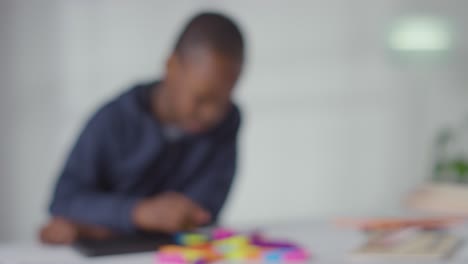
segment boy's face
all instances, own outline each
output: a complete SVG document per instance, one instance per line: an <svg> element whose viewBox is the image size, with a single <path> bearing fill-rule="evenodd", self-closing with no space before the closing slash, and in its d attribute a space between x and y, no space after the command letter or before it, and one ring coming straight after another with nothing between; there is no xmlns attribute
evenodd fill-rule
<svg viewBox="0 0 468 264"><path fill-rule="evenodd" d="M183 58L174 53L168 60L165 84L167 89L168 97L167 107L176 124L189 133L199 133L208 130L220 122L229 111L232 90L240 74L242 61L221 54L205 48L200 48L192 50Z"/></svg>

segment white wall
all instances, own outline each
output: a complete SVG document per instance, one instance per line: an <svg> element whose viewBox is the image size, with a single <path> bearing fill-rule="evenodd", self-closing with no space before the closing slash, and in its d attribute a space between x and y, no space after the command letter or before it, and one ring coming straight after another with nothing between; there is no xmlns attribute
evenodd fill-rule
<svg viewBox="0 0 468 264"><path fill-rule="evenodd" d="M57 130L62 128L61 124L56 122L56 113L60 110L57 103L60 99L58 94L60 81L59 74L59 63L60 57L55 53L60 44L58 32L58 22L59 7L57 1L0 1L0 164L0 240L5 240L31 237L40 221L45 215L44 209L45 201L49 195L47 187L57 166L57 157L64 151L57 146L56 136Z"/></svg>
<svg viewBox="0 0 468 264"><path fill-rule="evenodd" d="M441 125L456 121L466 110L466 46L457 47L454 59L424 63L401 60L386 47L385 35L389 26L395 18L406 13L426 12L445 15L466 22L460 12L463 1L378 1L373 0L281 1L226 0L222 1L136 1L114 0L14 1L0 1L1 76L0 105L1 112L0 157L0 240L28 240L46 216L45 211L52 186L62 161L84 120L98 105L136 81L158 77L161 72L165 57L185 20L196 11L208 7L227 12L239 20L247 36L249 47L249 61L236 95L244 111L241 164L235 188L224 213L224 218L227 223L277 221L299 218L323 217L331 214L391 210L398 207L400 197L424 177L430 169L430 144L435 132ZM462 35L459 43L466 41L466 36Z"/></svg>

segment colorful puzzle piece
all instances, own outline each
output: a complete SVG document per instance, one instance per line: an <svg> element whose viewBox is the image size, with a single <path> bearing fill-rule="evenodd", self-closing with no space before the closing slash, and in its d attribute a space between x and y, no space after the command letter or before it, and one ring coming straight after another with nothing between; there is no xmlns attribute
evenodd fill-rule
<svg viewBox="0 0 468 264"><path fill-rule="evenodd" d="M183 233L176 235L175 240L180 245L165 246L159 249L156 259L157 264L207 264L219 260L250 261L269 263L293 263L306 261L311 257L308 253L297 245L286 241L282 241L267 239L258 233L248 234L241 234L229 229L214 229L210 236L196 233Z"/></svg>
<svg viewBox="0 0 468 264"><path fill-rule="evenodd" d="M269 248L292 249L297 248L298 248L298 246L294 244L287 241L269 240L263 237L260 234L256 233L251 236L250 241L252 245L255 245L260 247Z"/></svg>
<svg viewBox="0 0 468 264"><path fill-rule="evenodd" d="M177 244L185 246L196 246L206 244L209 240L210 239L206 236L201 234L192 233L186 234L188 233L180 233L182 234L177 234L175 239Z"/></svg>
<svg viewBox="0 0 468 264"><path fill-rule="evenodd" d="M274 249L276 250L271 250L263 252L262 256L262 260L267 263L291 263L302 262L306 261L310 258L309 254L305 251L301 249Z"/></svg>
<svg viewBox="0 0 468 264"><path fill-rule="evenodd" d="M212 231L212 239L214 240L218 240L228 238L232 236L236 235L236 232L230 229L222 228L217 228Z"/></svg>

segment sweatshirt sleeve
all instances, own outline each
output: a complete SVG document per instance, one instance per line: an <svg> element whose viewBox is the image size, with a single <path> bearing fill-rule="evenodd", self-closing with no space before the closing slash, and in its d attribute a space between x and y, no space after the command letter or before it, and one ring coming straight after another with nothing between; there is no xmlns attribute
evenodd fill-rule
<svg viewBox="0 0 468 264"><path fill-rule="evenodd" d="M112 122L115 114L112 110L110 106L106 106L96 113L88 122L74 146L68 158L56 185L52 200L50 206L50 213L55 216L61 216L80 223L102 226L121 232L129 232L134 230L134 226L131 218L131 213L135 204L139 199L135 197L129 197L122 194L111 193L106 191L102 184L103 178L106 171L107 160L110 152L109 145L109 137L112 132Z"/></svg>

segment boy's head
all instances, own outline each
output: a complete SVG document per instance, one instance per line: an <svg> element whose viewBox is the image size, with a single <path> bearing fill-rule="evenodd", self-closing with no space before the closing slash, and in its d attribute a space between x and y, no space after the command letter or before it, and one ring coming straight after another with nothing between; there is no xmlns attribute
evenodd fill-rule
<svg viewBox="0 0 468 264"><path fill-rule="evenodd" d="M177 40L174 50L168 60L164 82L166 110L174 123L186 131L192 133L202 132L212 127L222 120L229 110L232 90L241 72L244 59L244 43L242 35L235 23L223 15L212 13L202 13L191 19Z"/></svg>

